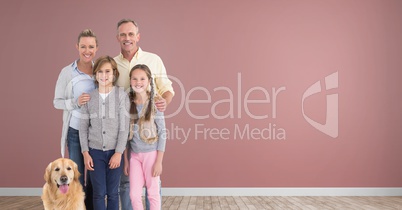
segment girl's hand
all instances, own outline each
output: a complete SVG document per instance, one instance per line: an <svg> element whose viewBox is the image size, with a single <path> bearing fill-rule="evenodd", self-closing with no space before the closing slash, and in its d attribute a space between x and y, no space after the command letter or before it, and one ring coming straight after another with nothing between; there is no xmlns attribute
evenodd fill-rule
<svg viewBox="0 0 402 210"><path fill-rule="evenodd" d="M88 151L87 151L83 152L83 153L85 168L90 171L94 171L93 165L93 161L91 156L90 155Z"/></svg>
<svg viewBox="0 0 402 210"><path fill-rule="evenodd" d="M128 154L129 150L127 147L124 152L124 167L123 172L127 177L129 174L129 167L130 163L128 158Z"/></svg>
<svg viewBox="0 0 402 210"><path fill-rule="evenodd" d="M152 176L155 177L160 176L162 173L162 163L160 162L155 162L155 163L152 169Z"/></svg>
<svg viewBox="0 0 402 210"><path fill-rule="evenodd" d="M111 169L115 169L119 167L120 167L121 162L122 158L122 154L120 153L115 153L111 158L109 162L109 168Z"/></svg>
<svg viewBox="0 0 402 210"><path fill-rule="evenodd" d="M126 163L125 161L124 166L124 170L123 171L126 176L129 176L129 163Z"/></svg>

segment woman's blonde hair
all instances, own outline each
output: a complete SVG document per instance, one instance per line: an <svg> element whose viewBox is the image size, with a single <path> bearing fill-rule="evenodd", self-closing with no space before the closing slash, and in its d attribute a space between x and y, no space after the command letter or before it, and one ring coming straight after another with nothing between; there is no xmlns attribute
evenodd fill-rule
<svg viewBox="0 0 402 210"><path fill-rule="evenodd" d="M95 38L96 46L98 46L98 42L97 37L94 32L90 29L86 29L81 32L80 33L78 37L77 43L78 45L82 37L91 37Z"/></svg>

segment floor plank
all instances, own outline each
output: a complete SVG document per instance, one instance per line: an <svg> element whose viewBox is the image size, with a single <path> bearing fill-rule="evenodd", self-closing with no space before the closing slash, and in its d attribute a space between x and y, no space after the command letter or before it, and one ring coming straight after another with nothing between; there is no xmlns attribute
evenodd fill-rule
<svg viewBox="0 0 402 210"><path fill-rule="evenodd" d="M202 196L163 196L162 201L162 209L175 209L185 210L189 209L193 210L198 209L202 210L207 209L211 209L216 210L220 209L225 210L234 209L238 210L249 209L273 209L312 210L330 210L334 209L351 210L385 210L402 209L402 197L368 196L353 196L349 197L341 196L332 197L324 196L274 196L270 197L258 196L224 196L220 197ZM42 202L40 197L32 196L0 196L0 209L25 210L43 210Z"/></svg>

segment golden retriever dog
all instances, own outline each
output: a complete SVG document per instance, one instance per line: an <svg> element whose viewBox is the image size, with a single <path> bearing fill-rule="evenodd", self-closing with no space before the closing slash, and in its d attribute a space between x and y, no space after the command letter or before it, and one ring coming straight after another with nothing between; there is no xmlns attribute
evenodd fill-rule
<svg viewBox="0 0 402 210"><path fill-rule="evenodd" d="M85 196L82 185L80 184L79 179L80 174L76 163L69 159L63 158L59 158L48 165L45 171L44 178L46 182L43 187L43 193L41 197L43 202L44 208L46 210L85 210L85 206L84 201Z"/></svg>

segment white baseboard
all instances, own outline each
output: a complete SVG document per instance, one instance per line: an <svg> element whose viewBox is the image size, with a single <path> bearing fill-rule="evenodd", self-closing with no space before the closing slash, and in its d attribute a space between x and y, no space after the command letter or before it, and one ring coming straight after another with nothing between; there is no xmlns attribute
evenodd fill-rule
<svg viewBox="0 0 402 210"><path fill-rule="evenodd" d="M0 196L40 196L42 193L42 188L0 188Z"/></svg>
<svg viewBox="0 0 402 210"><path fill-rule="evenodd" d="M162 196L402 196L402 188L397 187L393 188L366 188L361 188L162 188ZM42 188L0 188L0 196L40 196L42 193Z"/></svg>
<svg viewBox="0 0 402 210"><path fill-rule="evenodd" d="M402 196L402 188L162 188L162 195L169 196Z"/></svg>

